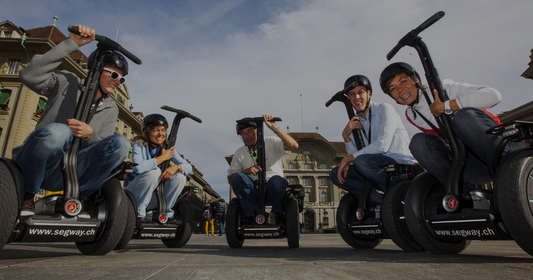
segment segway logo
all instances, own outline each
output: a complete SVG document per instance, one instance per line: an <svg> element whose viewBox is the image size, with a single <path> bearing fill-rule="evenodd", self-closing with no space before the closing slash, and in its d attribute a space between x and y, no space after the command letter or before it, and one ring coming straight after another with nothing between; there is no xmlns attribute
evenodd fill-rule
<svg viewBox="0 0 533 280"><path fill-rule="evenodd" d="M485 228L487 229L471 229L465 230L467 229L455 230L434 230L435 234L439 236L448 236L465 237L463 238L472 237L477 237L479 238L485 236L485 237L492 236L496 236L496 235L495 231L490 228Z"/></svg>
<svg viewBox="0 0 533 280"><path fill-rule="evenodd" d="M68 229L64 230L56 229L39 229L33 228L28 230L29 235L51 236L60 236L65 237L76 236L80 237L85 236L93 236L97 233L95 229L87 229L89 230L81 229Z"/></svg>
<svg viewBox="0 0 533 280"><path fill-rule="evenodd" d="M382 234L382 231L378 228L376 229L352 229L353 234L358 235L378 235Z"/></svg>

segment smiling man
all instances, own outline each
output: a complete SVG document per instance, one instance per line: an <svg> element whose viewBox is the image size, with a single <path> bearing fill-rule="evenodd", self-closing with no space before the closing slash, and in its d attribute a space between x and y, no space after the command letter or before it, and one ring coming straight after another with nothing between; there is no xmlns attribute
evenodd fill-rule
<svg viewBox="0 0 533 280"><path fill-rule="evenodd" d="M98 189L110 172L122 162L128 154L130 146L129 140L121 135L114 135L118 109L109 96L126 79L122 77L128 74L128 63L122 55L116 52L106 54L105 69L100 76L98 89L93 102L89 124L73 119L78 99L82 92L84 82L73 73L56 70L68 55L79 50L80 47L94 40L96 31L86 26L78 25L79 35L71 33L68 38L43 55L35 55L28 66L20 70L20 77L23 83L37 94L47 97L47 105L33 132L28 137L22 145L13 149L13 158L20 166L24 175L25 195L20 216L29 216L34 214L34 196L41 188L53 191L63 190L63 178L60 164L64 154L68 149L74 137L83 139L78 158L78 170L81 198L86 199Z"/></svg>
<svg viewBox="0 0 533 280"><path fill-rule="evenodd" d="M368 77L361 75L355 75L348 78L345 82L343 92L348 97L357 116L352 118L345 127L342 133L348 156L344 157L339 166L332 169L329 176L332 182L357 197L360 196L367 180L377 189L385 191L388 174L383 167L390 164L413 164L415 161L408 149L409 137L399 116L391 104L371 102L372 92L372 87ZM358 151L352 134L352 130L361 130L365 147ZM381 203L382 197L374 190L371 194L370 203L374 205ZM392 178L391 186L397 178Z"/></svg>

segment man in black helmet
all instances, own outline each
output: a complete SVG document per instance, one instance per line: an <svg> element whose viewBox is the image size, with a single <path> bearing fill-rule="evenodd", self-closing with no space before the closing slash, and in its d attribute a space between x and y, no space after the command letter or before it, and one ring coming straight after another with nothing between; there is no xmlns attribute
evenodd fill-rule
<svg viewBox="0 0 533 280"><path fill-rule="evenodd" d="M83 139L78 159L78 170L81 198L85 199L97 190L111 171L115 168L127 157L130 146L129 140L121 135L114 135L118 108L108 95L113 93L116 88L126 80L122 77L127 74L128 68L127 62L123 56L117 53L109 53L105 63L105 67L99 80L99 86L93 104L92 117L89 123L84 123L73 118L78 99L82 91L83 81L71 72L55 70L68 55L79 50L79 48L95 39L95 30L78 24L79 35L71 33L68 38L43 55L35 55L28 66L20 70L20 77L23 83L36 93L47 97L47 105L33 132L28 136L23 145L13 149L13 159L21 166L24 176L25 193L21 216L29 216L34 214L34 196L41 188L53 191L63 190L63 182L61 168L61 160L75 136Z"/></svg>
<svg viewBox="0 0 533 280"><path fill-rule="evenodd" d="M465 187L492 182L492 175L488 167L492 164L495 150L502 137L484 133L489 129L497 126L500 122L498 118L486 110L498 104L501 100L501 93L496 89L486 86L457 82L447 79L443 80L442 84L449 98L445 101L440 100L437 92L427 93L428 85L421 85L420 76L412 66L403 62L390 63L380 74L380 85L383 91L390 96L399 104L408 106L406 113L407 120L423 132L415 134L411 140L410 150L419 163L444 186L449 176L451 163L449 147L444 140L436 119L444 113L453 116L452 126L456 134L468 146L468 156L464 176ZM503 155L525 144L518 142L509 142L505 147Z"/></svg>
<svg viewBox="0 0 533 280"><path fill-rule="evenodd" d="M411 164L415 162L408 149L409 137L399 116L391 104L371 102L372 92L371 84L368 78L362 75L355 75L348 78L345 82L343 92L349 99L351 104L357 115L348 122L342 133L348 156L342 159L340 165L332 169L329 176L331 181L336 185L346 190L358 198L364 188L365 181L369 181L377 189L385 191L388 174L383 167L390 164ZM357 146L352 134L353 129L362 131L364 146L361 150L357 150ZM374 190L370 198L370 203L374 205L381 203L381 196Z"/></svg>
<svg viewBox="0 0 533 280"><path fill-rule="evenodd" d="M254 205L256 205L258 200L258 193L257 174L262 171L260 166L257 163L257 127L254 121L247 124L237 124L236 129L237 134L242 138L244 145L234 153L228 172L228 179L238 199L243 212L245 223L253 223ZM272 211L276 216L276 224L283 224L285 219L282 205L282 201L286 193L287 181L283 176L283 170L281 160L283 156L298 148L298 143L293 138L278 127L272 120L272 115L263 115L264 122L267 127L275 133L278 137L264 137L265 142L266 164L267 168L266 173L267 204L272 205Z"/></svg>

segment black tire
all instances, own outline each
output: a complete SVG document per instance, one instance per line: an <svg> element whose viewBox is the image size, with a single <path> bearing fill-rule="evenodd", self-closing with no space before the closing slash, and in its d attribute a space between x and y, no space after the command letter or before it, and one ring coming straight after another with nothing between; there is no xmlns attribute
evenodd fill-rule
<svg viewBox="0 0 533 280"><path fill-rule="evenodd" d="M228 245L232 248L238 248L242 247L244 240L243 236L240 232L242 224L242 216L243 216L241 208L237 198L233 198L230 202L227 209L226 222L226 229L225 227L226 234L226 238Z"/></svg>
<svg viewBox="0 0 533 280"><path fill-rule="evenodd" d="M289 248L299 248L300 234L299 208L298 201L292 197L288 199L285 205L286 227L286 232L288 244Z"/></svg>
<svg viewBox="0 0 533 280"><path fill-rule="evenodd" d="M357 249L370 249L374 248L382 242L382 239L372 238L364 239L356 237L348 226L352 222L357 221L356 215L356 211L358 208L358 198L351 194L347 192L341 199L339 204L336 218L338 230L341 236L347 244Z"/></svg>
<svg viewBox="0 0 533 280"><path fill-rule="evenodd" d="M426 250L435 254L457 254L463 251L471 242L471 240L463 240L459 239L451 241L442 241L437 239L425 221L427 217L438 214L446 213L442 206L442 198L445 194L444 187L432 176L427 172L417 176L413 179L405 200L405 215L409 231L417 242ZM417 202L423 207L423 218L418 218L415 214L409 193L412 191L421 191L425 193L421 196L423 201Z"/></svg>
<svg viewBox="0 0 533 280"><path fill-rule="evenodd" d="M11 234L15 227L18 214L19 206L19 200L17 192L18 190L10 170L4 163L0 161L0 231L0 249L2 249L9 239Z"/></svg>
<svg viewBox="0 0 533 280"><path fill-rule="evenodd" d="M388 188L384 196L381 208L382 220L386 231L388 235L396 245L406 252L417 252L424 251L424 248L418 244L409 231L405 218L404 204L405 196L410 186L411 180L405 180L399 182Z"/></svg>
<svg viewBox="0 0 533 280"><path fill-rule="evenodd" d="M533 150L529 149L521 152L510 158L501 168L495 181L495 191L501 216L506 229L514 240L524 251L533 256L533 244L532 240L533 232Z"/></svg>
<svg viewBox="0 0 533 280"><path fill-rule="evenodd" d="M135 205L133 201L131 200L135 198L128 196L130 195L124 194L127 199L127 216L125 228L124 233L123 233L121 238L118 243L115 247L114 250L121 250L125 248L127 246L131 239L136 226L137 214L137 210Z"/></svg>
<svg viewBox="0 0 533 280"><path fill-rule="evenodd" d="M175 210L175 214L177 218L181 220L181 225L178 229L175 239L162 239L162 243L169 248L180 248L187 244L192 234L192 226L191 224L192 218L189 213L190 213L190 205L189 201L185 198L185 199L177 201L178 206ZM177 209L180 209L179 214Z"/></svg>
<svg viewBox="0 0 533 280"><path fill-rule="evenodd" d="M125 229L128 210L128 199L125 194L120 183L117 179L114 179L109 181L102 186L102 192L103 200L101 203L105 203L105 212L106 210L105 220L103 220L100 228L97 232L97 238L92 242L76 242L77 247L83 254L90 255L105 255L114 249L120 240L123 234ZM114 203L118 203L118 205L113 205Z"/></svg>

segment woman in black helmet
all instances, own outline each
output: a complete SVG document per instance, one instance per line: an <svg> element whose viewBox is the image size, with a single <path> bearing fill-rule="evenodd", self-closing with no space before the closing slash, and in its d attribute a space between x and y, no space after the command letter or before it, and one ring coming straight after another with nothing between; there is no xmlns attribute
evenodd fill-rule
<svg viewBox="0 0 533 280"><path fill-rule="evenodd" d="M152 222L145 219L147 209L154 209L158 206L155 198L154 191L161 180L165 180L165 197L167 208L167 216L169 220L173 220L174 212L172 209L177 198L185 186L186 179L186 175L192 173L192 166L175 151L175 146L168 149L164 149L167 139L167 133L168 123L165 117L159 114L150 114L145 117L143 121L142 135L135 138L132 149L132 162L138 164L133 167L134 174L125 183L125 188L134 194L137 204L137 218L138 222ZM169 166L166 170L162 170L157 166L170 159L174 164Z"/></svg>
<svg viewBox="0 0 533 280"><path fill-rule="evenodd" d="M455 132L468 148L468 156L466 168L464 173L465 183L469 185L484 184L492 180L488 167L492 162L496 148L502 137L500 136L486 134L485 131L499 124L499 119L485 110L498 104L501 100L501 92L489 87L455 82L451 80L443 80L442 84L448 95L449 100L442 102L435 91L431 96L434 100L427 100L424 94L428 87L421 84L419 75L411 65L403 62L396 62L386 67L382 72L380 78L380 85L383 91L394 99L398 104L407 105L406 114L407 119L424 133L419 133L413 136L410 146L411 153L427 171L438 179L441 184L445 185L449 175L451 163L449 147L441 137L436 118L443 114L453 115L452 125ZM522 143L510 142L506 145L504 154L523 145Z"/></svg>
<svg viewBox="0 0 533 280"><path fill-rule="evenodd" d="M376 188L385 191L388 174L383 167L390 164L413 164L415 160L411 155L408 148L409 138L402 121L391 104L371 102L372 90L371 84L368 78L362 75L355 75L348 78L345 82L343 91L347 96L357 116L351 119L343 130L342 135L345 143L348 156L342 159L340 165L332 169L329 175L331 182L359 198L366 182L370 181ZM362 131L365 147L358 151L352 135L354 128ZM375 190L370 196L370 203L375 205L381 203L381 197Z"/></svg>
<svg viewBox="0 0 533 280"><path fill-rule="evenodd" d="M46 107L36 126L36 130L29 135L23 145L13 149L13 159L21 166L24 176L25 194L21 212L22 216L34 215L34 196L41 188L53 191L63 190L63 183L60 162L75 136L83 139L77 165L80 182L80 196L84 200L98 189L112 170L118 166L127 157L130 147L130 141L123 136L114 133L119 110L114 101L108 96L125 81L123 77L128 73L128 64L124 57L117 53L107 53L103 71L99 80L99 88L93 101L94 105L89 123L84 123L73 118L77 103L77 97L81 94L84 82L73 73L66 71L56 71L66 57L72 53L79 51L79 48L95 39L95 31L88 26L77 25L80 35L71 33L68 38L44 54L34 56L28 66L20 70L20 78L25 85L37 94L47 97Z"/></svg>

